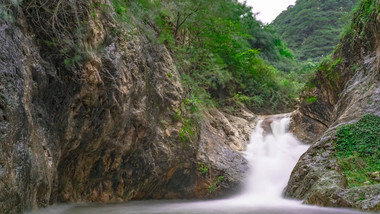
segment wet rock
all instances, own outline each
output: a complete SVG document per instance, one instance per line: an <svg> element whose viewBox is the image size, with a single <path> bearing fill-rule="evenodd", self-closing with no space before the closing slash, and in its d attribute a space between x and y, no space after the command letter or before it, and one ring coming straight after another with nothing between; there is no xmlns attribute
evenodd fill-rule
<svg viewBox="0 0 380 214"><path fill-rule="evenodd" d="M202 174L203 180L199 182L196 194L206 197L218 196L219 197L229 195L238 191L240 185L245 177L248 168L247 161L240 152L245 151L249 137L254 127L256 116L245 109L240 109L239 112L234 113L240 117L221 112L217 109L213 109L206 114L201 129L199 141L199 150L197 154L197 158L200 163L210 167L207 173ZM223 179L220 185L220 188L210 194L208 187L217 180L218 176L223 176ZM207 188L200 188L200 186L207 186Z"/></svg>
<svg viewBox="0 0 380 214"><path fill-rule="evenodd" d="M337 163L334 151L335 134L339 126L356 122L366 114L373 114L380 115L380 56L379 52L380 46L379 31L380 23L375 15L365 28L354 29L360 31L366 31L358 34L365 35L362 39L349 40L351 38L344 38L340 47L333 58L341 61L337 66L329 71L331 75L335 75L332 82L323 70L318 71L312 81L315 87L304 93L302 103L298 110L292 114L292 129L296 136L308 143L314 142L307 152L302 156L293 171L285 192L285 197L301 199L308 204L315 204L320 206L347 207L357 208L365 210L380 210L380 199L379 184L352 188L348 189L346 179ZM316 102L308 103L306 98L312 96L317 97ZM372 179L378 179L378 173L374 172Z"/></svg>
<svg viewBox="0 0 380 214"><path fill-rule="evenodd" d="M266 135L273 134L272 125L272 124L274 121L278 121L285 117L289 117L289 114L277 114L279 115L264 116L264 118L261 124L261 128L262 127L264 131L264 135Z"/></svg>
<svg viewBox="0 0 380 214"><path fill-rule="evenodd" d="M57 202L115 202L142 199L161 199L206 198L224 195L237 187L244 176L247 163L240 152L245 149L255 116L245 109L240 109L233 115L224 113L214 109L206 112L200 126L195 127L196 133L188 143L181 142L179 134L184 122L174 119L185 98L179 76L171 55L165 46L156 44L138 32L126 32L119 38L114 35L114 23L99 11L95 11L99 19L89 18L88 40L85 41L85 46L91 48L88 58L72 68L66 68L63 64L63 59L53 62L43 45L44 39L33 33L38 31L23 14L22 10L17 10L17 20L13 23L0 19L0 205L1 213L7 214L20 213L25 210L48 206ZM210 193L209 188L220 176L224 176L214 192ZM205 174L199 171L199 162L210 168ZM147 26L147 30L155 34L154 30Z"/></svg>

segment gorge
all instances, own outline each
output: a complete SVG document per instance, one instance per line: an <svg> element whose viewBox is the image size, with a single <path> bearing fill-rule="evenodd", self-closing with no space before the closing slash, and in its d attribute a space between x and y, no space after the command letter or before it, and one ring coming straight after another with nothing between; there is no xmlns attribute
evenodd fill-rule
<svg viewBox="0 0 380 214"><path fill-rule="evenodd" d="M131 207L131 213L165 213L171 212L195 213L204 208L210 213L228 209L238 209L233 204L243 203L241 213L252 212L252 207L244 208L244 199L235 199L200 202L166 201L184 199L192 200L230 197L250 188L243 185L247 176L258 176L256 167L265 167L276 159L260 156L258 142L264 142L260 133L247 145L251 132L257 127L257 133L265 132L272 139L263 145L271 145L277 136L284 136L292 147L281 147L288 154L301 148L294 157L288 159L279 152L277 156L285 158L290 179L286 176L273 191L287 198L301 200L306 204L330 207L353 208L368 211L380 211L380 190L378 162L380 153L379 136L380 97L380 0L364 0L359 3L349 28L342 37L332 56L325 59L302 90L299 101L292 98L294 81L285 73L281 73L267 63L280 58L279 64L293 63L290 51L280 41L264 47L263 36L277 38L252 17L249 9L232 0L217 0L211 8L207 1L182 1L158 1L96 0L84 1L0 0L0 214L17 214L62 203L73 204L49 208L35 212L54 213L109 212L122 213L126 206ZM364 135L373 152L370 157L361 157L359 153L354 152L355 158L375 167L360 174L365 180L352 184L352 176L344 163L348 161L353 170L356 166L349 157L338 156L336 144L343 141L345 126L368 123L370 136ZM287 204L281 204L269 211L265 206L257 209L271 213L282 213L285 207L292 213L306 212L315 213L360 213L356 211L301 206L298 202ZM290 131L302 142L310 146L308 150L295 139L284 133L285 126L278 124L278 120L258 122L263 114L291 111ZM80 203L122 203L114 205L76 205ZM281 169L275 168L274 175L261 175L278 178ZM262 165L251 165L251 159L263 161ZM257 177L255 181L264 181L262 177ZM252 148L252 157L246 154Z"/></svg>
<svg viewBox="0 0 380 214"><path fill-rule="evenodd" d="M28 214L41 214L54 213L58 214L101 213L158 213L185 213L189 214L196 213L254 213L270 214L277 213L289 213L331 214L335 213L356 214L360 214L361 212L345 209L322 208L318 207L302 205L300 201L287 200L282 197L282 193L287 184L291 172L301 155L310 147L302 144L293 136L288 131L290 121L289 114L286 115L276 115L258 119L256 127L251 135L247 150L244 155L248 162L250 170L244 182L242 191L236 195L227 199L199 201L144 201L130 202L126 204L106 205L83 204L56 206L30 213Z"/></svg>

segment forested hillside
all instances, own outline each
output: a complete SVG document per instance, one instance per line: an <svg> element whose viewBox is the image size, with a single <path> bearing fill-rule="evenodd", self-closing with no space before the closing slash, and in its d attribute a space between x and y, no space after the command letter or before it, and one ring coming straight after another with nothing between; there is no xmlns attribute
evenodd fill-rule
<svg viewBox="0 0 380 214"><path fill-rule="evenodd" d="M137 22L136 26L142 26L146 23L155 26L159 43L165 44L171 51L181 75L183 84L189 89L189 105L196 106L214 105L222 107L226 105L242 102L256 111L283 111L292 106L293 101L302 85L299 79L295 78L300 76L293 73L293 77L287 73L296 66L292 52L284 45L279 36L270 26L264 26L261 22L257 21L251 12L251 8L234 0L200 1L151 1L143 0L131 2L120 0L113 0L115 11L123 23ZM130 14L136 14L136 18L131 19Z"/></svg>
<svg viewBox="0 0 380 214"><path fill-rule="evenodd" d="M345 26L347 27L351 18L350 13L353 7L357 4L358 0L297 0L295 6L291 6L285 11L280 14L275 20L273 24L280 34L282 39L287 42L290 48L294 50L296 58L305 61L309 59L315 62L319 62L323 57L331 54L335 47L338 43Z"/></svg>

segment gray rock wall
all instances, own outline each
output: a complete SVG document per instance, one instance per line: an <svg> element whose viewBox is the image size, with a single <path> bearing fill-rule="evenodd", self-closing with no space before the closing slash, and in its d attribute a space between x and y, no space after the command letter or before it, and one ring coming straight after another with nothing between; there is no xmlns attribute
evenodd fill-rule
<svg viewBox="0 0 380 214"><path fill-rule="evenodd" d="M359 208L365 210L380 210L380 184L348 189L346 179L342 173L334 154L334 144L336 131L339 126L356 122L366 114L380 115L380 31L380 16L377 9L371 13L371 19L364 23L360 12L353 21L360 23L353 30L355 37L350 34L341 40L341 44L333 58L341 59L341 63L330 71L318 71L313 81L317 87L305 92L303 102L299 109L293 114L293 130L296 135L308 142L315 142L302 157L293 171L285 193L287 197L304 200L305 203L326 206ZM309 96L315 96L318 100L314 103L305 103L305 98ZM327 74L334 77L333 81L329 80Z"/></svg>
<svg viewBox="0 0 380 214"><path fill-rule="evenodd" d="M52 56L51 48L47 49L36 27L30 23L21 8L15 8L14 13L15 21L0 19L0 209L2 214L19 213L24 210L47 206L59 202L105 202L144 199L206 198L224 195L237 188L242 179L245 169L245 161L240 152L245 146L255 116L242 109L241 117L237 117L214 110L204 113L203 120L195 124L196 133L188 144L179 139L179 132L183 125L183 120L174 118L181 106L186 94L182 88L179 76L170 53L164 46L156 43L136 30L124 31L117 37L113 32L115 25L109 17L89 17L88 27L85 33L88 39L84 43L89 54L82 62L71 67L65 67L62 59ZM209 192L209 187L220 176L224 176L223 180L214 192ZM199 169L200 162L209 168L208 173L201 173ZM185 111L181 111L181 117L188 116ZM154 29L147 27L150 32L155 35Z"/></svg>

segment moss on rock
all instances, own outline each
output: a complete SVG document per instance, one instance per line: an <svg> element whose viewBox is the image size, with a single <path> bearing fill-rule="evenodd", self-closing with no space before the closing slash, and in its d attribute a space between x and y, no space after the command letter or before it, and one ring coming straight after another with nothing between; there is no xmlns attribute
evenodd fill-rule
<svg viewBox="0 0 380 214"><path fill-rule="evenodd" d="M336 153L335 154L339 161L338 162L348 182L348 188L366 185L370 185L380 183L380 180L375 176L370 176L372 175L380 170L380 117L376 115L366 115L361 119L355 123L339 127L337 134L337 139L335 147Z"/></svg>

